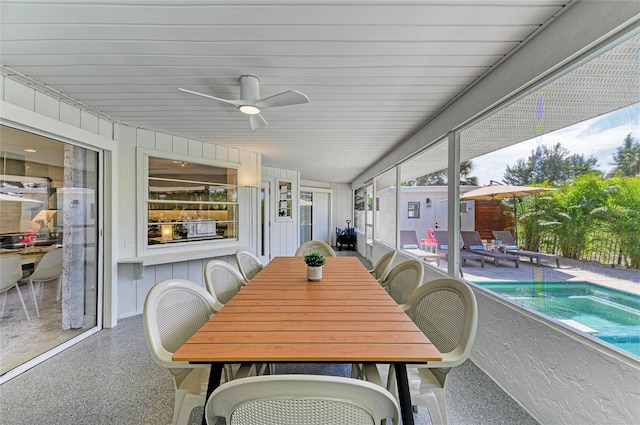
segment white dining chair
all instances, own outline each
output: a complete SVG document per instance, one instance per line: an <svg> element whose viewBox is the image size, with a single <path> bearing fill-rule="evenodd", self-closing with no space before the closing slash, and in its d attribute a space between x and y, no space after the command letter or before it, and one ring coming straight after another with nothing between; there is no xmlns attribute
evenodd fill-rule
<svg viewBox="0 0 640 425"><path fill-rule="evenodd" d="M244 279L247 283L253 279L263 268L263 266L259 259L252 252L245 250L238 250L235 254L236 260L238 264L238 268Z"/></svg>
<svg viewBox="0 0 640 425"><path fill-rule="evenodd" d="M440 278L428 282L416 289L402 307L414 322L442 354L443 360L417 365L406 365L412 403L427 407L433 425L443 425L447 423L445 403L445 388L448 375L452 368L461 364L468 358L474 343L477 328L478 316L476 299L472 290L465 282L455 278ZM386 387L394 394L397 387L395 380L395 369L384 366L377 367L367 363L363 368L364 378L379 383L384 382L386 376Z"/></svg>
<svg viewBox="0 0 640 425"><path fill-rule="evenodd" d="M404 261L392 268L387 277L381 284L398 304L404 304L408 298L419 286L423 284L424 274L423 262L413 259Z"/></svg>
<svg viewBox="0 0 640 425"><path fill-rule="evenodd" d="M204 274L205 285L207 290L214 298L213 309L217 312L243 287L246 282L240 272L231 265L221 260L211 260L205 265Z"/></svg>
<svg viewBox="0 0 640 425"><path fill-rule="evenodd" d="M252 424L269 425L323 425L327 424L378 425L390 418L394 424L398 424L398 406L392 394L382 387L368 382L350 378L319 375L273 375L238 379L222 385L211 394L205 408L205 417L208 425L213 425L217 423L218 418L224 418L227 425L248 425Z"/></svg>
<svg viewBox="0 0 640 425"><path fill-rule="evenodd" d="M2 305L0 313L0 317L4 317L4 312L9 290L15 287L19 298L28 321L30 319L19 285L19 281L22 277L22 271L21 256L18 254L0 256L0 291L3 295ZM34 304L36 301L34 297Z"/></svg>
<svg viewBox="0 0 640 425"><path fill-rule="evenodd" d="M33 273L20 280L21 283L28 283L33 296L37 315L40 316L39 305L41 303L44 290L44 283L55 280L57 281L56 294L56 302L61 300L62 284L61 277L63 270L63 248L57 248L45 253L41 259L36 265Z"/></svg>
<svg viewBox="0 0 640 425"><path fill-rule="evenodd" d="M153 286L147 295L143 308L143 327L148 349L155 362L169 370L173 377L175 391L173 425L186 424L193 408L204 405L210 367L206 364L192 364L188 362L179 362L172 360L172 355L198 330L204 325L215 312L213 307L214 301L212 296L201 286L193 282L181 279L169 279L160 282ZM225 365L224 376L227 381L236 376L247 376L251 371L251 365L243 365L233 370L230 365Z"/></svg>
<svg viewBox="0 0 640 425"><path fill-rule="evenodd" d="M330 245L323 241L317 240L312 240L306 242L299 246L295 253L295 256L303 256L308 254L312 252L318 252L322 255L326 257L335 257L336 253Z"/></svg>
<svg viewBox="0 0 640 425"><path fill-rule="evenodd" d="M372 269L368 270L377 281L382 282L387 278L390 271L397 252L394 250L387 252L380 257Z"/></svg>

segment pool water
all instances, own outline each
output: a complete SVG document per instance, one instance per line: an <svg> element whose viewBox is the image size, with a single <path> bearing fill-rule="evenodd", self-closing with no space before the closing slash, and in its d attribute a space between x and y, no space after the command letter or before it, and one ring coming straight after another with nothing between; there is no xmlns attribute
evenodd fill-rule
<svg viewBox="0 0 640 425"><path fill-rule="evenodd" d="M640 357L640 296L600 286L587 282L474 282L478 285L504 296L518 304L525 306L556 319L569 319L597 330L592 336Z"/></svg>

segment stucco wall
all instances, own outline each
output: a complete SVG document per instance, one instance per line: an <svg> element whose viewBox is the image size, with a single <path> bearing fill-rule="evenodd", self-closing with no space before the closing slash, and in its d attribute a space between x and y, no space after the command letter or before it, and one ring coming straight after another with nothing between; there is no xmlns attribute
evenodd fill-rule
<svg viewBox="0 0 640 425"><path fill-rule="evenodd" d="M524 308L516 306L489 292L474 285L474 290L478 303L479 319L477 336L470 359L477 365L542 424L636 424L640 419L640 362L599 344L587 336L579 335L560 324L544 318Z"/></svg>

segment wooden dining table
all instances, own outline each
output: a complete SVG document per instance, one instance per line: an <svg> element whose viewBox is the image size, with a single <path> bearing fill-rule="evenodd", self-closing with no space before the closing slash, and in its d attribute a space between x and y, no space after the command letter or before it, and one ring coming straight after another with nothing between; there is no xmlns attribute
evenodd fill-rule
<svg viewBox="0 0 640 425"><path fill-rule="evenodd" d="M373 277L356 257L328 257L320 282L309 282L306 277L306 265L301 257L276 257L180 348L173 354L173 360L212 364L207 391L207 398L220 383L223 365L231 363L280 363L284 362L329 363L379 363L393 365L396 371L400 407L404 425L414 424L405 364L424 363L443 359L441 354Z"/></svg>

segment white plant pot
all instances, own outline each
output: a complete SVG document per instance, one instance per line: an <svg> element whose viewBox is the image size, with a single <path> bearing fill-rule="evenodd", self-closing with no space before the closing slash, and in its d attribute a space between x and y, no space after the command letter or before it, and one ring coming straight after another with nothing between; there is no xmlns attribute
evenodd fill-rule
<svg viewBox="0 0 640 425"><path fill-rule="evenodd" d="M316 267L307 266L307 279L310 281L320 281L322 277L322 266Z"/></svg>

